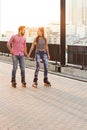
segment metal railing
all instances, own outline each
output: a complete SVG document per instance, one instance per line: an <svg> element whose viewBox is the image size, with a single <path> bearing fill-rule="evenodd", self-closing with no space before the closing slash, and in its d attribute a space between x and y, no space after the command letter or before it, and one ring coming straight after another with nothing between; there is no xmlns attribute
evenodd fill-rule
<svg viewBox="0 0 87 130"><path fill-rule="evenodd" d="M87 46L78 46L68 45L67 49L68 47L67 59L67 63L75 65L79 65L82 66L82 69L86 67L87 67Z"/></svg>
<svg viewBox="0 0 87 130"><path fill-rule="evenodd" d="M77 65L78 66L80 65L82 68L83 70L86 66L87 69L87 46L72 45L68 45L67 48L67 64ZM54 62L51 62L55 64L53 65L57 65L58 62L60 62L60 45L56 44L48 44L49 48L50 54L51 59L50 60ZM0 41L0 53L4 54L9 55L9 51L7 47L7 42L5 41ZM27 49L29 52L32 43L27 43ZM35 54L35 49L34 49L31 55L31 59L32 57L34 60Z"/></svg>
<svg viewBox="0 0 87 130"><path fill-rule="evenodd" d="M49 44L48 47L49 45L49 50L51 59L50 60L55 62L55 63L59 62L60 58L59 49L59 45L55 44ZM0 52L5 54L9 54L9 51L7 47L7 42L5 41L0 41ZM27 50L29 51L32 43L27 43ZM31 58L34 58L35 56L35 49L34 49L31 55Z"/></svg>

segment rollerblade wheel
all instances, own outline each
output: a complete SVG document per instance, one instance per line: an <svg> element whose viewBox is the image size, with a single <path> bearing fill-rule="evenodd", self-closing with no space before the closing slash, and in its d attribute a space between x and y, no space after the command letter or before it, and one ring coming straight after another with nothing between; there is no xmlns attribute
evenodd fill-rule
<svg viewBox="0 0 87 130"><path fill-rule="evenodd" d="M12 83L12 87L15 88L16 88L16 83Z"/></svg>
<svg viewBox="0 0 87 130"><path fill-rule="evenodd" d="M51 87L51 84L44 83L44 86L49 87Z"/></svg>
<svg viewBox="0 0 87 130"><path fill-rule="evenodd" d="M26 83L22 83L22 87L26 88Z"/></svg>
<svg viewBox="0 0 87 130"><path fill-rule="evenodd" d="M37 84L32 84L32 87L37 88Z"/></svg>

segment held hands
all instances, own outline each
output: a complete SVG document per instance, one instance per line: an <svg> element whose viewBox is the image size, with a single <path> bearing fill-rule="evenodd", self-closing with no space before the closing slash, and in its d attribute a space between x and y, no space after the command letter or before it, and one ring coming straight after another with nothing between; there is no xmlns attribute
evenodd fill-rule
<svg viewBox="0 0 87 130"><path fill-rule="evenodd" d="M28 53L27 56L28 60L30 57L30 55Z"/></svg>
<svg viewBox="0 0 87 130"><path fill-rule="evenodd" d="M26 58L30 58L29 54L26 50L24 53L26 57Z"/></svg>
<svg viewBox="0 0 87 130"><path fill-rule="evenodd" d="M27 53L25 54L26 58L29 58L29 54Z"/></svg>
<svg viewBox="0 0 87 130"><path fill-rule="evenodd" d="M28 58L28 54L26 54L27 59Z"/></svg>

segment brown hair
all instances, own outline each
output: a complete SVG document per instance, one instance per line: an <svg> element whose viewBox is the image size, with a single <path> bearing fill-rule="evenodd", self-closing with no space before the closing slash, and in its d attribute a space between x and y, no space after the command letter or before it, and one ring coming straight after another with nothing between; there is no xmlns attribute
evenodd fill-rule
<svg viewBox="0 0 87 130"><path fill-rule="evenodd" d="M38 30L40 30L42 32L42 36L45 41L46 41L45 35L44 32L44 27L39 27ZM36 41L37 43L40 36L37 36L36 39Z"/></svg>
<svg viewBox="0 0 87 130"><path fill-rule="evenodd" d="M19 26L18 31L18 32L26 27L24 26Z"/></svg>

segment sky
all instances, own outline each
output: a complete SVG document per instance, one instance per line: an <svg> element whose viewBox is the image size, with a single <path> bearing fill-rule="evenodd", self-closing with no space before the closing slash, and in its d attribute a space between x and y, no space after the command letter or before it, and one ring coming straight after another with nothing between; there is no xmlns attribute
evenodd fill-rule
<svg viewBox="0 0 87 130"><path fill-rule="evenodd" d="M1 4L0 3L1 9L0 7L1 11L0 11L1 13L0 18L1 20L0 21L1 33L8 30L15 31L17 30L18 26L23 25L31 27L34 26L44 26L53 21L59 21L60 17L60 0L0 0Z"/></svg>

